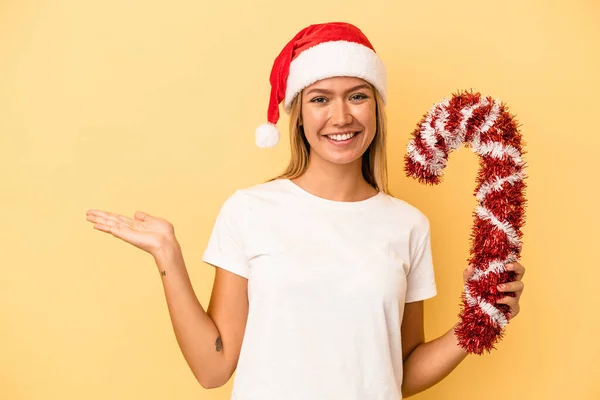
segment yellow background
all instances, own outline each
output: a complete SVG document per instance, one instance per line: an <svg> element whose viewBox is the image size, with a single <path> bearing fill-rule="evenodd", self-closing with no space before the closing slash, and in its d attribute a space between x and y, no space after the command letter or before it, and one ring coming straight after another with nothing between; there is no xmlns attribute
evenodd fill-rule
<svg viewBox="0 0 600 400"><path fill-rule="evenodd" d="M3 0L0 8L0 399L228 399L232 384L208 392L196 383L175 342L159 275L150 255L95 229L84 219L87 208L99 208L131 216L137 209L163 217L174 223L198 297L206 308L214 276L213 268L202 263L201 256L220 205L235 189L261 182L283 170L289 155L286 118L281 119L282 141L276 149L264 150L254 147L254 128L265 120L269 94L268 77L274 56L298 30L311 23L340 20L356 23L368 35L389 70L390 182L393 193L423 210L430 218L439 295L426 303L426 331L428 340L445 332L456 321L474 205L473 191L478 159L465 148L451 156L443 184L430 188L404 177L402 161L411 130L433 103L460 89L473 89L505 101L522 125L528 165L528 204L522 260L527 269L521 314L508 325L506 337L492 354L467 358L446 380L414 399L600 399L597 295L600 276L597 260L599 218L595 190L598 183L600 60L600 7L596 0L552 1L341 1L149 1Z"/></svg>

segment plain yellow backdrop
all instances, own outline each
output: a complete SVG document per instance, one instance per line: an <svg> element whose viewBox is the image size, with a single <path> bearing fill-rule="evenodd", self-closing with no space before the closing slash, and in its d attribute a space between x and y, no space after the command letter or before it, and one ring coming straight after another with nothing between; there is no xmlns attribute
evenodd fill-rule
<svg viewBox="0 0 600 400"><path fill-rule="evenodd" d="M253 129L266 119L271 63L284 44L307 24L337 20L355 23L368 35L389 70L389 168L392 193L420 208L430 219L439 296L426 302L426 338L440 336L456 322L475 200L472 194L479 160L465 148L451 155L443 184L429 188L405 177L402 163L411 130L433 103L459 90L471 89L503 100L517 117L526 143L528 209L521 263L527 268L521 314L508 325L505 337L491 354L468 357L447 379L414 399L600 399L597 297L600 277L596 259L599 235L598 201L596 196L599 136L600 6L593 0L551 1L341 1L149 1L3 0L0 9L0 398L8 400L59 399L228 399L232 384L208 392L196 383L179 350L171 327L159 274L150 255L95 229L84 219L87 208L98 208L131 216L138 209L167 219L174 224L196 292L206 308L215 270L200 260L221 203L236 189L264 181L282 170L290 154L285 115L279 123L283 138L275 149L256 149Z"/></svg>

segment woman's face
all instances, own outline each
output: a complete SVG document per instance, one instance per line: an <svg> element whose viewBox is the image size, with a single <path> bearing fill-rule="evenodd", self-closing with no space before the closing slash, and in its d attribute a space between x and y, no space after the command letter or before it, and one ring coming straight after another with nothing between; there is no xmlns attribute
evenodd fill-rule
<svg viewBox="0 0 600 400"><path fill-rule="evenodd" d="M374 90L370 84L360 78L350 77L335 77L319 81L305 88L302 92L301 124L310 147L310 157L317 157L324 161L337 164L350 164L360 159L371 143L376 133L376 104Z"/></svg>

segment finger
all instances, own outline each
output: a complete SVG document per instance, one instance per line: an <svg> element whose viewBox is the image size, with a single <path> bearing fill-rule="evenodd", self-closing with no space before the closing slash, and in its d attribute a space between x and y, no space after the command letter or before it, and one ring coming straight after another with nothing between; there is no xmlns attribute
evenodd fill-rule
<svg viewBox="0 0 600 400"><path fill-rule="evenodd" d="M94 222L94 229L96 229L104 232L111 233L112 230L119 228L118 223L119 225L119 223L109 219L107 219L95 217L96 221L91 221ZM88 217L88 219L95 218L93 217Z"/></svg>
<svg viewBox="0 0 600 400"><path fill-rule="evenodd" d="M126 235L129 230L129 228L125 223L121 222L116 222L108 219L106 223L99 223L95 224L94 228L101 231L112 234L114 236L121 239L124 239Z"/></svg>
<svg viewBox="0 0 600 400"><path fill-rule="evenodd" d="M112 216L106 217L94 214L90 214L87 216L87 220L89 221L97 224L101 224L105 226L113 226L116 224L120 223L124 223L124 221L121 221L118 217L114 216Z"/></svg>
<svg viewBox="0 0 600 400"><path fill-rule="evenodd" d="M513 282L509 282L502 284L498 285L497 289L501 292L522 292L524 288L524 283L521 281L511 281Z"/></svg>
<svg viewBox="0 0 600 400"><path fill-rule="evenodd" d="M134 219L121 215L117 215L117 218L119 221L127 223L130 227L131 226L136 222Z"/></svg>
<svg viewBox="0 0 600 400"><path fill-rule="evenodd" d="M518 304L518 299L514 297L509 296L505 296L496 301L496 304L504 304L508 305L512 308L516 307Z"/></svg>
<svg viewBox="0 0 600 400"><path fill-rule="evenodd" d="M99 210L88 210L86 213L89 221L90 218L88 217L92 216L97 218L95 219L102 218L108 220L118 221L119 214L116 214Z"/></svg>
<svg viewBox="0 0 600 400"><path fill-rule="evenodd" d="M507 318L509 320L515 317L520 311L520 307L517 303L515 306L510 308L508 313Z"/></svg>
<svg viewBox="0 0 600 400"><path fill-rule="evenodd" d="M496 304L504 304L509 306L509 311L507 317L507 319L511 319L515 317L520 311L520 307L517 299L513 297L504 297L496 302Z"/></svg>
<svg viewBox="0 0 600 400"><path fill-rule="evenodd" d="M88 211L87 218L90 221L100 223L107 225L107 221L122 222L126 224L131 228L135 228L138 221L122 215L95 210L91 212Z"/></svg>
<svg viewBox="0 0 600 400"><path fill-rule="evenodd" d="M517 276L516 277L517 280L521 280L523 277L525 272L525 268L521 264L517 262L513 262L513 263L506 264L505 268L509 271L511 271L515 272Z"/></svg>
<svg viewBox="0 0 600 400"><path fill-rule="evenodd" d="M463 278L465 282L472 278L474 274L474 267L472 264L468 264L470 265L463 271Z"/></svg>

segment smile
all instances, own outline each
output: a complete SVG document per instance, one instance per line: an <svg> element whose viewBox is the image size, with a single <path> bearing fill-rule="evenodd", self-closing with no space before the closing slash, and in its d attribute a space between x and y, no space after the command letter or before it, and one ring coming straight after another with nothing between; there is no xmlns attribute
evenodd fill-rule
<svg viewBox="0 0 600 400"><path fill-rule="evenodd" d="M360 132L349 132L351 133L335 134L325 135L330 142L333 142L337 144L345 144L351 142L353 138L357 136Z"/></svg>

